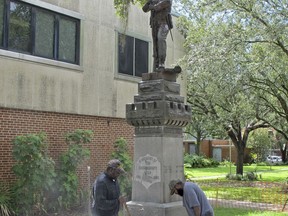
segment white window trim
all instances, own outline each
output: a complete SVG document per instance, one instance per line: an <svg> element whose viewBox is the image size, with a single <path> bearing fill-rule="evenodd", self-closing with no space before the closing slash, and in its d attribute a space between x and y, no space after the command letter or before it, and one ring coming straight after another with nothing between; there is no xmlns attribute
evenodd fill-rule
<svg viewBox="0 0 288 216"><path fill-rule="evenodd" d="M83 72L83 68L81 65L77 65L64 62L50 59L44 58L26 54L16 52L12 51L4 50L0 49L0 56L9 57L7 58L12 58L20 60L29 61L41 64L45 64L47 65L65 68L81 72L82 70Z"/></svg>
<svg viewBox="0 0 288 216"><path fill-rule="evenodd" d="M25 2L35 6L50 10L54 12L56 12L65 15L82 20L84 19L84 16L79 13L63 8L60 7L52 4L37 0L22 0L22 2Z"/></svg>

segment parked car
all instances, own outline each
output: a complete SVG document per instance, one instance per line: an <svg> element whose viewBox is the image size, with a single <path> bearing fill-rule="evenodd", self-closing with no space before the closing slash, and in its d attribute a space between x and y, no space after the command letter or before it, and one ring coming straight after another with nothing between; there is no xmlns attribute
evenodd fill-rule
<svg viewBox="0 0 288 216"><path fill-rule="evenodd" d="M266 162L268 162L270 164L276 164L274 165L278 164L282 164L283 163L282 160L281 156L270 156L270 155L266 158Z"/></svg>

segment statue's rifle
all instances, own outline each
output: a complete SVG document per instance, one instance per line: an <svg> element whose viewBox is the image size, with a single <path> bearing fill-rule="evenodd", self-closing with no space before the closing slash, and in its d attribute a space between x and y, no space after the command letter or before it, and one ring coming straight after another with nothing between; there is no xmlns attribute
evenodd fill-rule
<svg viewBox="0 0 288 216"><path fill-rule="evenodd" d="M169 29L169 30L171 37L171 38L173 42L173 37L171 29Z"/></svg>
<svg viewBox="0 0 288 216"><path fill-rule="evenodd" d="M173 28L173 25L170 19L169 18L169 13L166 17L166 21L168 26L172 41L173 41L173 37L171 29Z"/></svg>

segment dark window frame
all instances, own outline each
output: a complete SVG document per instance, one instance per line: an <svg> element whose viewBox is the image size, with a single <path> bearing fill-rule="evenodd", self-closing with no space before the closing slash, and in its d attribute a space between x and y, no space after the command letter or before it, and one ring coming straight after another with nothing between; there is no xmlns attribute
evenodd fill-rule
<svg viewBox="0 0 288 216"><path fill-rule="evenodd" d="M17 0L3 0L4 4L3 18L3 32L0 32L3 34L2 41L0 44L0 49L26 54L43 58L48 59L55 60L60 62L64 62L73 64L78 65L80 64L80 19L79 19L47 9L40 7L24 2ZM10 11L10 2L14 2L18 4L24 5L31 8L31 15L30 26L31 24L30 33L30 47L28 52L10 48L8 43L9 39L9 33ZM53 51L53 58L43 56L35 54L35 46L36 38L35 40L36 29L35 31L36 23L36 13L40 11L54 16L54 20ZM76 29L75 36L75 54L74 61L59 59L59 37L60 39L59 30L59 25L60 19L64 19L69 20L75 23L75 31Z"/></svg>
<svg viewBox="0 0 288 216"><path fill-rule="evenodd" d="M122 73L120 71L120 66L119 64L121 63L120 60L121 59L120 54L120 42L121 44L120 39L121 35L123 38L123 34L119 32L117 32L118 43L117 44L117 54L118 52L117 62L118 66L117 73L121 75L126 75L128 76L140 78L143 73L148 73L149 67L149 42L146 40L141 39L130 35L124 35L124 37L127 37L132 38L133 42L132 61L132 75L131 73L127 73L127 71ZM144 70L140 76L139 71L137 76L136 72L136 68L138 68L136 65L136 42L137 40L142 42L146 43L146 47L147 45L145 52L146 50L145 61L145 66L146 66ZM128 58L127 55L125 56L126 60ZM125 40L125 44L127 42L126 38Z"/></svg>

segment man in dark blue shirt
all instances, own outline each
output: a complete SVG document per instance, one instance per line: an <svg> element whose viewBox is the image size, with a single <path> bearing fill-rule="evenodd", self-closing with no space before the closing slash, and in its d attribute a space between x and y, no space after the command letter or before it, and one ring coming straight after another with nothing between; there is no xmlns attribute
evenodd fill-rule
<svg viewBox="0 0 288 216"><path fill-rule="evenodd" d="M94 199L92 205L92 216L118 216L120 206L126 202L125 198L122 196L120 196L120 188L117 179L121 174L125 172L121 167L121 163L118 159L114 159L109 161L105 172L102 173L97 177L93 186L93 197Z"/></svg>

